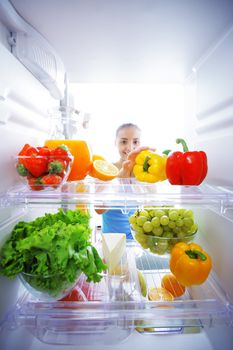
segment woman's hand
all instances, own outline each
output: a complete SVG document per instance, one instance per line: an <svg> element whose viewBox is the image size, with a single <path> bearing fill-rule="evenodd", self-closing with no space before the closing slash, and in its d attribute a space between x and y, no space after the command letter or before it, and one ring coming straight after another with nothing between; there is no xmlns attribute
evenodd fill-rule
<svg viewBox="0 0 233 350"><path fill-rule="evenodd" d="M130 152L127 157L127 160L122 163L122 167L120 170L118 177L122 178L126 178L133 177L133 168L135 164L135 160L137 156L141 151L146 150L150 150L154 151L156 150L149 147L143 146L142 146L140 147L139 147Z"/></svg>

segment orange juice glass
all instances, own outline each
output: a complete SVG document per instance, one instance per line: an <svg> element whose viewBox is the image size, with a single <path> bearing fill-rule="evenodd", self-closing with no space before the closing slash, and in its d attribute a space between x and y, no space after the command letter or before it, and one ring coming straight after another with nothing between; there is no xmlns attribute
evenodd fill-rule
<svg viewBox="0 0 233 350"><path fill-rule="evenodd" d="M69 176L67 180L68 181L76 181L84 179L90 170L92 163L92 157L90 149L87 142L85 140L63 139L57 140L59 139L53 139L45 141L45 145L50 149L53 149L62 144L66 144L69 149L71 153L74 157L72 168Z"/></svg>

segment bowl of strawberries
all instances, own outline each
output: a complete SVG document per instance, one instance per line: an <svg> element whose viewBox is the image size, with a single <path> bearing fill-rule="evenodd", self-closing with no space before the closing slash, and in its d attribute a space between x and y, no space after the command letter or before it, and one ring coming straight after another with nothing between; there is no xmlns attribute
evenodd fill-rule
<svg viewBox="0 0 233 350"><path fill-rule="evenodd" d="M20 178L30 189L34 191L49 190L54 190L59 188L66 182L72 167L73 157L70 152L66 145L62 144L53 149L49 149L47 146L39 147L34 147L26 143L17 156L14 157L14 165L17 172Z"/></svg>

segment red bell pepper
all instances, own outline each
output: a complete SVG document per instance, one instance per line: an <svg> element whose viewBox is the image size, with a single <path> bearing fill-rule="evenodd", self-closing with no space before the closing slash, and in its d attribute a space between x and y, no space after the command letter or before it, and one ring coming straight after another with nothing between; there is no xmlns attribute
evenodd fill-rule
<svg viewBox="0 0 233 350"><path fill-rule="evenodd" d="M183 147L183 152L176 151L168 155L166 166L166 174L169 181L172 185L200 185L206 176L208 171L207 158L206 153L202 151L189 151L186 142L182 139L177 139L176 142L177 144L181 143Z"/></svg>

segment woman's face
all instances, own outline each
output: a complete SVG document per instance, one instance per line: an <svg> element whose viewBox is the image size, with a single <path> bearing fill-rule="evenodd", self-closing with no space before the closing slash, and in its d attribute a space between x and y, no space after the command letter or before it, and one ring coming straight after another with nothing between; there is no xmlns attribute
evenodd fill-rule
<svg viewBox="0 0 233 350"><path fill-rule="evenodd" d="M120 130L119 130L118 134L116 138L116 144L121 160L126 160L129 153L130 152L136 148L140 146L140 132L137 128L133 127L127 127Z"/></svg>

